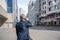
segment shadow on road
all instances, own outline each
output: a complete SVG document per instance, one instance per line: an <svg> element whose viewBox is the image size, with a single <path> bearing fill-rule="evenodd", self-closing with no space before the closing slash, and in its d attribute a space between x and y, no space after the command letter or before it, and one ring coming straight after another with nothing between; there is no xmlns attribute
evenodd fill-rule
<svg viewBox="0 0 60 40"><path fill-rule="evenodd" d="M36 27L32 27L29 29L41 30L45 30L56 31L60 31L60 26L34 26Z"/></svg>

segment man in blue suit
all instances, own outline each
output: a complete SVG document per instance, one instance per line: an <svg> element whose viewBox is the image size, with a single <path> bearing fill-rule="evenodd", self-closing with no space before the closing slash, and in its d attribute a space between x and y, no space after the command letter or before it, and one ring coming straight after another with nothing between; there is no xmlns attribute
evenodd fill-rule
<svg viewBox="0 0 60 40"><path fill-rule="evenodd" d="M30 21L26 18L24 14L23 14L21 15L20 16L20 23L19 21L16 25L16 28L17 40L30 40L29 31L29 27L32 27L32 25Z"/></svg>

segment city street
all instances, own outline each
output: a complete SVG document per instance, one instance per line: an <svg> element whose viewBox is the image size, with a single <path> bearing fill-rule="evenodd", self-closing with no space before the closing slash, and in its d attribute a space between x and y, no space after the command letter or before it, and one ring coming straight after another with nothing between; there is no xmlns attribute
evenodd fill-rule
<svg viewBox="0 0 60 40"><path fill-rule="evenodd" d="M30 28L30 35L33 40L60 40L60 27L55 26L57 27L47 26L36 26L38 27L34 27ZM4 29L0 28L0 40L16 40L16 33L12 30L14 29L5 29L7 28Z"/></svg>
<svg viewBox="0 0 60 40"><path fill-rule="evenodd" d="M17 40L16 29L14 28L15 26L18 30L20 34L21 29L22 31L23 29L23 33L24 35L26 35L26 36L23 37L27 37L25 38L23 39L30 38L28 37L27 36L26 34L24 34L25 33L28 33L29 31L29 34L32 40L60 40L60 25L59 27L60 23L60 0L0 0L0 40ZM31 25L36 25L30 28L29 29L28 31L28 27L33 26ZM24 29L21 28L22 26L23 28ZM21 34L17 35L20 37L19 35Z"/></svg>
<svg viewBox="0 0 60 40"><path fill-rule="evenodd" d="M42 27L34 27L30 29L30 34L33 40L60 40L60 27L49 27L46 26Z"/></svg>
<svg viewBox="0 0 60 40"><path fill-rule="evenodd" d="M14 30L12 29L5 29L7 28L3 29L0 28L0 40L16 40L16 33L12 31Z"/></svg>

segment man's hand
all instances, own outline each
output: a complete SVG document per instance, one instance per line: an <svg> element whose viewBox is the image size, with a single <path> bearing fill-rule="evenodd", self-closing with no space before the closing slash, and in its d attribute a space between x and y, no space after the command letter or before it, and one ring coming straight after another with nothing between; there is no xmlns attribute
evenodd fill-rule
<svg viewBox="0 0 60 40"><path fill-rule="evenodd" d="M29 21L29 19L27 18L25 19Z"/></svg>

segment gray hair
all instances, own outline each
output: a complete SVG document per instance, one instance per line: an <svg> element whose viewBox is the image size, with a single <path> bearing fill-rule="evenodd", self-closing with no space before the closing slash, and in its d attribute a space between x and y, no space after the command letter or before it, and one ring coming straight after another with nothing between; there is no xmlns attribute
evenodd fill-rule
<svg viewBox="0 0 60 40"><path fill-rule="evenodd" d="M26 19L26 16L23 14L20 15L20 20L25 19Z"/></svg>

